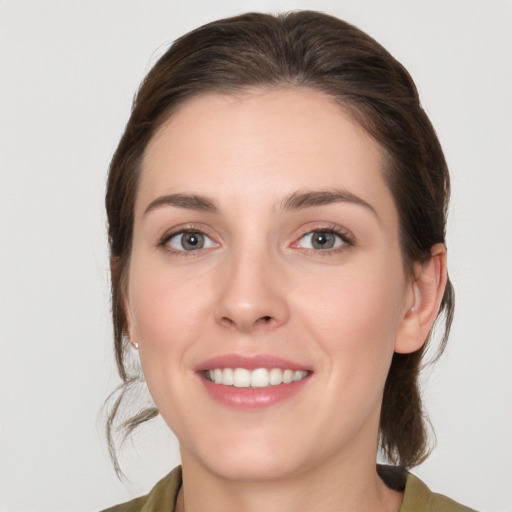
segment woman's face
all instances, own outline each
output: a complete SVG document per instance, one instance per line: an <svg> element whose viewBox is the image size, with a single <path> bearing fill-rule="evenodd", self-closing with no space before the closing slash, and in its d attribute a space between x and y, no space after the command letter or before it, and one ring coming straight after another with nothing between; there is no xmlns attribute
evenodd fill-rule
<svg viewBox="0 0 512 512"><path fill-rule="evenodd" d="M395 345L400 340L402 324L413 301L412 286L404 273L399 244L397 211L382 174L383 156L379 145L329 98L309 89L281 89L235 96L209 94L188 101L159 131L147 147L136 201L133 242L126 299L131 339L138 342L142 367L156 406L179 440L184 463L234 480L259 480L297 474L322 464L375 459L382 392Z"/></svg>

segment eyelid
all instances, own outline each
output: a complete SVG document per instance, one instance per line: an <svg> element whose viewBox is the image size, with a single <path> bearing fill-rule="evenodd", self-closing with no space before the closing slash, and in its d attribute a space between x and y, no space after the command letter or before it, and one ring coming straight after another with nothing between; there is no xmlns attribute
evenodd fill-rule
<svg viewBox="0 0 512 512"><path fill-rule="evenodd" d="M310 247L302 247L309 250L315 250L324 251L336 249L342 246L346 242L337 234L332 232L322 231L313 231L302 236L302 237L298 240L304 244L305 240L308 240L308 244ZM310 246L314 244L313 237L318 234L327 235L333 235L334 239L332 247L328 246L329 247L312 247Z"/></svg>
<svg viewBox="0 0 512 512"><path fill-rule="evenodd" d="M182 255L189 255L213 248L219 246L220 244L212 235L208 233L209 230L203 227L199 227L196 225L181 225L170 229L163 234L158 241L157 246L171 253ZM212 242L211 246L188 251L184 249L175 248L169 245L169 241L173 238L187 233L197 233L204 236Z"/></svg>
<svg viewBox="0 0 512 512"><path fill-rule="evenodd" d="M320 224L305 230L297 237L295 242L290 247L300 249L317 253L331 253L342 250L355 245L355 238L351 231L338 225L332 224ZM333 248L324 249L306 248L300 247L299 242L305 237L317 233L323 233L331 233L339 237L342 242L340 245Z"/></svg>
<svg viewBox="0 0 512 512"><path fill-rule="evenodd" d="M355 245L355 238L351 231L345 228L335 224L330 224L323 223L309 227L303 228L290 247L316 253L331 254L344 250ZM157 246L171 253L182 255L192 255L199 252L221 246L216 237L211 235L210 230L206 227L195 224L187 224L173 227L164 233L157 242ZM189 250L174 248L169 245L169 242L172 238L185 233L198 233L203 235L211 241L211 245L195 250ZM307 236L319 232L332 233L341 239L342 243L336 247L324 249L304 248L300 246L300 241Z"/></svg>

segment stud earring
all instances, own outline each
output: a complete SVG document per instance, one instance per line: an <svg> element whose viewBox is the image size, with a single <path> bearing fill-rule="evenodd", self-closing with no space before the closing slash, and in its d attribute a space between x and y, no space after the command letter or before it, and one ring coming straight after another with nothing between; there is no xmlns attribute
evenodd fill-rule
<svg viewBox="0 0 512 512"><path fill-rule="evenodd" d="M132 345L137 351L139 348L139 343L137 342L133 342Z"/></svg>

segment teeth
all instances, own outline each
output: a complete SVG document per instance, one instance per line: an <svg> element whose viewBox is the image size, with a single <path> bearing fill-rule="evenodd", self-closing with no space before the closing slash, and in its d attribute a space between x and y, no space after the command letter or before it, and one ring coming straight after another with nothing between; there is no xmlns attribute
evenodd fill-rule
<svg viewBox="0 0 512 512"><path fill-rule="evenodd" d="M256 387L261 388L269 386L269 373L267 369L257 369L252 372L251 377L251 387Z"/></svg>
<svg viewBox="0 0 512 512"><path fill-rule="evenodd" d="M223 370L222 371L222 384L225 385L234 385L234 372L231 368L227 368Z"/></svg>
<svg viewBox="0 0 512 512"><path fill-rule="evenodd" d="M274 368L270 370L269 375L269 383L272 385L278 385L282 383L283 379L283 374L282 370L277 368Z"/></svg>
<svg viewBox="0 0 512 512"><path fill-rule="evenodd" d="M206 371L205 376L213 383L242 388L261 388L300 381L308 375L308 371L296 371L289 369L284 370L277 368L267 369L261 368L251 371L244 368L226 368L222 369L215 369Z"/></svg>
<svg viewBox="0 0 512 512"><path fill-rule="evenodd" d="M234 381L233 385L236 387L250 387L251 377L251 373L249 370L241 368L236 368L234 371Z"/></svg>
<svg viewBox="0 0 512 512"><path fill-rule="evenodd" d="M303 371L295 371L293 377L293 382L295 382L301 380L305 377L305 372Z"/></svg>
<svg viewBox="0 0 512 512"><path fill-rule="evenodd" d="M283 383L291 383L293 379L294 372L292 370L288 370L288 369L283 372Z"/></svg>

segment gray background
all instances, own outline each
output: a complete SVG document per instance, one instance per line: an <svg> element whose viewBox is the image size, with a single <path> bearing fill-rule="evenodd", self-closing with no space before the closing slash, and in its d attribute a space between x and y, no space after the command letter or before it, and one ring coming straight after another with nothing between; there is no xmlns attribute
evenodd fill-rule
<svg viewBox="0 0 512 512"><path fill-rule="evenodd" d="M425 382L425 401L437 434L437 448L429 460L414 471L435 490L483 511L512 510L512 44L512 2L508 0L368 0L218 1L204 0L0 0L0 416L0 508L1 512L58 511L92 511L147 491L156 480L178 462L177 445L160 420L140 432L122 455L130 482L117 482L108 458L103 432L102 402L117 383L112 354L103 198L106 169L128 116L132 96L146 71L171 40L206 21L251 10L278 11L307 7L335 14L369 32L405 64L417 82L424 105L439 133L451 170L454 188L448 239L451 275L457 291L457 312L448 350Z"/></svg>

